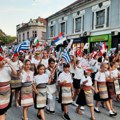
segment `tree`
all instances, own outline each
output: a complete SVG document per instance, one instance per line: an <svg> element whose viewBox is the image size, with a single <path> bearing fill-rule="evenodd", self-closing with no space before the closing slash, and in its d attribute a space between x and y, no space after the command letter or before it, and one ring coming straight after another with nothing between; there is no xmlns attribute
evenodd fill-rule
<svg viewBox="0 0 120 120"><path fill-rule="evenodd" d="M3 45L11 43L15 41L16 37L6 35L0 28L0 44Z"/></svg>

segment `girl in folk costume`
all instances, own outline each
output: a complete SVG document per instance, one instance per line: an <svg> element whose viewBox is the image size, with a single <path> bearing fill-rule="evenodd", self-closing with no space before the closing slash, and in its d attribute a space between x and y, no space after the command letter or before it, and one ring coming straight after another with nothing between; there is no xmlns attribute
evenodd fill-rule
<svg viewBox="0 0 120 120"><path fill-rule="evenodd" d="M16 77L15 75L13 76L12 74L11 79L11 84L12 92L16 93L15 94L15 99L16 107L20 106L19 105L18 103L19 95L21 87L21 81L18 75ZM16 70L19 75L19 70L22 68L23 64L19 59L18 56L18 54L13 54L11 61L11 65L13 65L13 66Z"/></svg>
<svg viewBox="0 0 120 120"><path fill-rule="evenodd" d="M0 57L0 120L5 120L5 114L7 110L8 110L11 105L11 97L12 99L10 85L11 75L17 75L17 73L13 66L9 63L11 62L5 59L1 56ZM6 61L6 63L8 64L4 65Z"/></svg>
<svg viewBox="0 0 120 120"><path fill-rule="evenodd" d="M61 88L61 92L60 90L61 94L61 103L63 106L64 116L62 117L66 120L70 120L70 118L68 114L68 105L72 103L73 102L72 98L74 94L73 87L73 82L70 72L70 65L68 64L64 64L63 69L64 69L62 73L60 74L58 79L58 83Z"/></svg>
<svg viewBox="0 0 120 120"><path fill-rule="evenodd" d="M116 116L117 114L113 112L109 102L109 98L106 82L106 72L108 68L108 64L104 63L102 63L100 67L100 72L99 70L95 76L95 91L98 91L97 95L96 92L94 98L96 100L96 104L95 109L94 107L95 112L100 113L99 108L98 110L99 102L100 101L101 101L105 102L106 106L109 111L109 114L112 118L112 116Z"/></svg>
<svg viewBox="0 0 120 120"><path fill-rule="evenodd" d="M120 76L120 71L118 71L117 67L117 63L116 62L112 62L111 65L112 69L111 67L111 78L113 79L115 88L115 93L117 97L118 100L120 100L120 87L118 79Z"/></svg>
<svg viewBox="0 0 120 120"><path fill-rule="evenodd" d="M106 73L106 80L108 81L106 81L108 92L109 97L109 101L111 108L114 113L116 113L114 109L113 108L112 99L116 98L115 88L114 81L115 79L113 77L112 72L114 68L114 65L116 64L112 63L111 64L109 69ZM111 69L111 67L112 67L112 68Z"/></svg>
<svg viewBox="0 0 120 120"><path fill-rule="evenodd" d="M20 93L20 104L23 108L23 120L28 120L27 111L28 113L28 107L32 106L33 104L33 89L37 94L37 91L35 85L33 83L33 75L34 73L30 70L31 64L30 60L25 60L25 64L24 68L21 72L22 85Z"/></svg>
<svg viewBox="0 0 120 120"><path fill-rule="evenodd" d="M77 60L76 62L74 74L75 74L74 77L73 82L73 86L75 90L73 99L73 103L71 103L75 105L76 107L77 105L75 101L76 99L76 95L79 94L80 90L80 83L82 76L83 78L84 73L83 69L80 67L79 66L79 62L81 61Z"/></svg>
<svg viewBox="0 0 120 120"><path fill-rule="evenodd" d="M38 74L34 77L34 82L36 86L37 92L37 94L35 94L35 108L39 110L37 116L39 119L45 120L44 109L45 105L46 107L47 94L47 90L46 85L50 83L51 82L51 78L50 80L47 74L45 74L45 66L43 64L39 64L37 67Z"/></svg>
<svg viewBox="0 0 120 120"><path fill-rule="evenodd" d="M90 107L91 119L92 120L96 120L94 114L94 103L92 90L93 90L96 92L93 86L92 85L92 80L90 76L92 71L88 69L85 70L85 75L83 75L80 83L81 87L81 89L76 103L79 105L76 110L76 113L80 114L81 116L82 112L80 110L80 106L82 106L86 105Z"/></svg>

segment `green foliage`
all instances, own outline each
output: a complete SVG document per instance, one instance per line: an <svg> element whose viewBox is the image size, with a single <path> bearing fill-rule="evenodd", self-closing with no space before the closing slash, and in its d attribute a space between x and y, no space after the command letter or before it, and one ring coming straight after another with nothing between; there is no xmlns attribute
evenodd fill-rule
<svg viewBox="0 0 120 120"><path fill-rule="evenodd" d="M1 29L0 31L0 44L3 45L8 44L15 41L16 37L6 35Z"/></svg>

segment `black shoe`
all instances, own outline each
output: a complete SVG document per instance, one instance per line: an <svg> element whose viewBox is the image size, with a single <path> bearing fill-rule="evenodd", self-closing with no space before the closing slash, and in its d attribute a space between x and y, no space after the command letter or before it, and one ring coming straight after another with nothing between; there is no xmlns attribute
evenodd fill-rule
<svg viewBox="0 0 120 120"><path fill-rule="evenodd" d="M63 117L64 119L65 120L71 120L68 114L65 113Z"/></svg>
<svg viewBox="0 0 120 120"><path fill-rule="evenodd" d="M116 116L118 114L116 113L112 113L114 114L109 114L110 117Z"/></svg>
<svg viewBox="0 0 120 120"><path fill-rule="evenodd" d="M97 111L94 107L94 111L97 113L101 113L98 109Z"/></svg>
<svg viewBox="0 0 120 120"><path fill-rule="evenodd" d="M40 117L42 116L37 114L37 116L39 119L43 119Z"/></svg>
<svg viewBox="0 0 120 120"><path fill-rule="evenodd" d="M46 107L46 113L50 114L50 112Z"/></svg>
<svg viewBox="0 0 120 120"><path fill-rule="evenodd" d="M46 108L46 113L51 114L55 114L55 111L51 111Z"/></svg>

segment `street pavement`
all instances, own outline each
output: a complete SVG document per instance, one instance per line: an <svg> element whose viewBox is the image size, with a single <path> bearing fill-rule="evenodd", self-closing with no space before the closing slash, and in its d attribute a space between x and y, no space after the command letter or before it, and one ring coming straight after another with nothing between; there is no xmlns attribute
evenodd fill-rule
<svg viewBox="0 0 120 120"><path fill-rule="evenodd" d="M118 103L119 102L114 102L115 110L117 111L118 115L115 117L109 117L109 115L108 111L104 108L100 107L101 114L100 112L100 114L96 113L95 114L96 120L120 120L120 102ZM90 114L89 109L86 105L85 107L84 113L85 112L82 116L81 116L76 113L75 112L76 107L72 105L69 105L69 115L71 119L72 120L90 120ZM22 120L22 109L21 107L17 108L16 109L15 105L11 105L13 106L8 110L7 115L7 119L5 120ZM45 113L46 119L47 120L63 120L62 115L63 117L63 113L61 111L60 105L56 100L56 113L51 115L52 114L49 114ZM28 116L29 120L40 120L35 116L37 115L37 111L38 110L34 109L34 107L30 107L28 111Z"/></svg>

